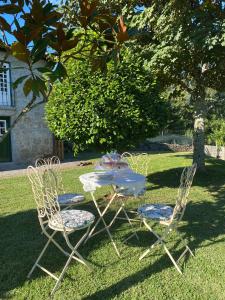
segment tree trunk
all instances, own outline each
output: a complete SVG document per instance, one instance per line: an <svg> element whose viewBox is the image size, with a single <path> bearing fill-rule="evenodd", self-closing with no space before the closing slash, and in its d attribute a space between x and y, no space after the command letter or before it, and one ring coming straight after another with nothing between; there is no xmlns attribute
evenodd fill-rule
<svg viewBox="0 0 225 300"><path fill-rule="evenodd" d="M195 117L194 124L193 146L193 163L197 163L197 168L201 170L204 170L205 168L205 159L204 146L205 142L204 123L204 118L200 117Z"/></svg>
<svg viewBox="0 0 225 300"><path fill-rule="evenodd" d="M205 104L205 93L198 90L197 94L195 98L195 107L194 124L193 145L193 163L196 163L198 169L204 171L205 169L205 153L204 149L205 143L205 129L204 122L206 109Z"/></svg>

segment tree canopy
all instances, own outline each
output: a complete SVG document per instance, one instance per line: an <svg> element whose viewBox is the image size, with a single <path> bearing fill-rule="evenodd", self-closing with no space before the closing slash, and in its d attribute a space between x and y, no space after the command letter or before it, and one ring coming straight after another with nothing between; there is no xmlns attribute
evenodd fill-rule
<svg viewBox="0 0 225 300"><path fill-rule="evenodd" d="M71 61L68 62L68 73L69 77L61 83L57 83L47 104L47 118L50 129L61 139L70 140L74 145L74 149L75 153L93 147L104 151L113 149L124 150L137 145L147 137L155 136L162 127L166 126L168 109L167 104L164 100L159 97L159 87L154 80L149 72L145 71L143 67L143 60L136 55L127 54L117 66L112 63L108 67L107 74L92 72L88 63Z"/></svg>
<svg viewBox="0 0 225 300"><path fill-rule="evenodd" d="M128 42L145 61L144 65L151 75L159 81L164 88L171 87L175 96L184 94L193 116L194 130L194 161L197 162L199 168L204 168L204 121L207 116L208 110L207 91L211 89L221 93L225 88L225 0L175 0L171 1L161 0L142 1L136 0L124 1L98 0L78 0L74 1L66 0L61 8L46 0L11 0L10 4L0 4L0 30L2 34L0 38L0 46L6 50L6 58L9 53L25 63L30 75L21 77L14 84L15 88L18 84L23 84L25 95L32 94L32 98L17 118L15 122L25 113L36 105L47 101L51 92L53 84L64 79L67 75L66 65L67 61L87 60L91 62L92 70L101 70L105 72L107 64L113 61L118 62L122 46ZM48 61L45 68L36 68L35 62L44 58ZM7 40L7 35L12 35L16 41L11 46ZM14 21L10 24L4 15L10 15ZM136 10L140 5L145 7L143 12ZM39 95L44 99L36 104Z"/></svg>
<svg viewBox="0 0 225 300"><path fill-rule="evenodd" d="M193 107L194 133L194 160L200 168L204 168L204 120L207 114L207 108L206 93L208 88L214 89L222 92L225 88L225 1L198 1L180 0L170 1L152 0L150 7L146 8L143 13L134 19L133 26L139 28L142 34L142 45L135 44L146 60L146 68L152 72L161 82L166 87L170 86L174 87L175 96L179 93L189 93L189 105Z"/></svg>

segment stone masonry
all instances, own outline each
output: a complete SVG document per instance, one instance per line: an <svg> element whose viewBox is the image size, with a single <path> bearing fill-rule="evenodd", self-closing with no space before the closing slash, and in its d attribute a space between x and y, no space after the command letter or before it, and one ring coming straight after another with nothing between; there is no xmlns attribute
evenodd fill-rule
<svg viewBox="0 0 225 300"><path fill-rule="evenodd" d="M35 108L25 115L23 117L17 124L15 128L11 131L11 140L12 162L33 162L36 158L40 156L51 155L53 151L53 137L48 128L45 121L44 116L44 106L40 105ZM31 96L26 97L23 92L23 84L20 84L15 91L12 89L12 106L0 106L0 116L9 116L11 124L13 121L27 103ZM22 76L27 74L27 70L23 67L27 66L23 62L19 61L10 55L5 62L10 63L11 75L11 83L15 82L16 79ZM0 62L4 59L5 52L0 50ZM44 65L44 62L40 62L40 65Z"/></svg>

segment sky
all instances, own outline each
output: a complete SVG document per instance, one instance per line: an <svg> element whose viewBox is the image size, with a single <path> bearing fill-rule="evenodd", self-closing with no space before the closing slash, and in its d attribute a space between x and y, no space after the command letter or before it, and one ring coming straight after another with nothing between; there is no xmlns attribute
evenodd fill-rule
<svg viewBox="0 0 225 300"><path fill-rule="evenodd" d="M3 15L2 15L6 21L10 24L13 22L14 16L6 14L5 14ZM12 36L8 34L7 35L7 39L9 44L13 43L15 40L16 39ZM50 0L51 3L55 4L59 4L60 2L60 0ZM1 3L0 7L2 5L4 5L9 3L9 2L8 0L8 3ZM27 9L27 8L25 5L24 8L25 12ZM20 22L19 18L16 20L18 20L20 24ZM2 2L1 0L0 2Z"/></svg>

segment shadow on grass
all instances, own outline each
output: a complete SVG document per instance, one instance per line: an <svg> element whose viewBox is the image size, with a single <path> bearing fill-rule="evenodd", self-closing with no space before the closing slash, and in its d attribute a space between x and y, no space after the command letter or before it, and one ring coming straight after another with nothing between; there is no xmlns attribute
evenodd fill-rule
<svg viewBox="0 0 225 300"><path fill-rule="evenodd" d="M188 203L183 220L187 222L187 225L182 225L179 229L187 238L194 237L190 245L195 249L201 247L205 247L218 242L225 240L224 237L218 240L219 236L225 233L224 225L225 225L224 217L225 211L225 161L214 159L209 157L205 159L207 164L205 172L197 172L193 182L193 187L197 186L202 188L204 192L210 193L212 200L205 200L201 193L198 197L197 201ZM165 188L173 188L177 189L183 168L176 168L154 173L148 176L148 181L154 185L150 190ZM176 199L176 190L174 190L174 199ZM207 239L208 243L204 243ZM192 190L190 196L192 195Z"/></svg>
<svg viewBox="0 0 225 300"><path fill-rule="evenodd" d="M118 282L106 288L99 291L98 291L92 295L82 298L84 300L93 300L108 299L112 299L119 295L123 292L132 287L132 288L136 285L146 280L146 278L151 278L152 275L160 272L165 269L170 267L170 263L165 255L161 256L159 260L158 259L155 263L146 266L139 271L135 273L124 278Z"/></svg>
<svg viewBox="0 0 225 300"><path fill-rule="evenodd" d="M210 193L212 199L204 200L204 194L198 191L196 195L197 201L188 204L184 217L184 222L179 228L182 235L191 240L189 244L192 249L195 250L201 247L206 247L224 240L224 235L225 191L225 162L212 159L207 159L207 168L206 173L197 173L194 180L193 186L201 187L205 192ZM0 238L1 242L0 247L1 256L0 289L0 297L7 297L7 293L15 288L22 286L27 279L26 277L28 273L46 240L44 236L40 235L40 227L37 220L37 214L35 210L19 213L0 218ZM119 295L128 289L136 285L155 274L160 272L166 268L174 267L166 254L159 257L154 263L149 266L145 259L141 262L144 267L139 271L124 278L109 287L104 288L83 299L111 299ZM149 181L159 188L168 187L174 188L174 197L177 189L182 168L176 168L150 174ZM42 263L53 272L61 271L66 259L54 246L47 253ZM98 239L90 239L86 245L80 248L80 253L88 259L88 255L96 248L96 249L108 242L108 236L104 233L98 236ZM154 238L141 229L140 232L140 241L138 242L133 238L129 242L131 246L139 247L148 247L154 242ZM93 207L93 203L90 202L81 207L93 212L97 218L97 214ZM36 270L32 276L32 279L46 275ZM113 229L120 229L122 222L117 222ZM113 217L110 214L107 219Z"/></svg>
<svg viewBox="0 0 225 300"><path fill-rule="evenodd" d="M1 268L0 271L0 299L9 297L8 294L11 290L22 286L28 280L27 275L47 241L46 237L41 231L37 216L37 211L35 209L27 211L21 212L10 215L0 217L0 242L0 254L1 252L0 261ZM67 259L54 245L50 244L40 263L53 273L62 271ZM110 242L106 231L99 234L97 239L92 237L85 245L81 245L78 250L84 258L88 259L89 254L95 249L99 249L99 247L103 247ZM97 212L92 201L79 205L79 209L84 209L95 214L97 220L98 216ZM71 242L74 246L84 233L84 229L70 235ZM62 235L59 233L54 237L65 250L70 252ZM36 268L31 276L31 280L34 280L39 277L48 276L37 268ZM113 235L116 230L120 230L120 227L125 221L118 220L112 227L111 231ZM111 210L105 217L106 222L109 223L115 214L115 210ZM106 267L103 265L99 265L93 261L90 261L94 267ZM118 258L114 250L112 251L115 255L115 259L117 262ZM101 221L97 229L103 228L102 227Z"/></svg>
<svg viewBox="0 0 225 300"><path fill-rule="evenodd" d="M194 251L201 247L206 247L216 243L223 242L225 238L219 238L219 236L225 233L224 225L225 203L225 162L209 158L207 161L208 165L205 173L200 173L196 175L193 186L200 186L212 195L212 201L206 200L201 196L198 201L189 203L184 218L186 225L179 226L179 230L184 237L189 241L189 245ZM173 266L167 255L163 255L153 264L144 268L140 271L125 278L113 285L105 289L98 291L92 295L85 298L86 300L103 299L110 299L119 295L128 289L143 281L154 273L156 273L168 267L173 267ZM149 178L158 188L166 187L177 188L180 176L183 168L177 168L152 174ZM152 244L155 239L147 232L140 231L141 237L139 242L134 238L127 243L133 246L144 246L149 247L149 243ZM178 251L174 254L179 257ZM152 253L154 256L154 249Z"/></svg>

